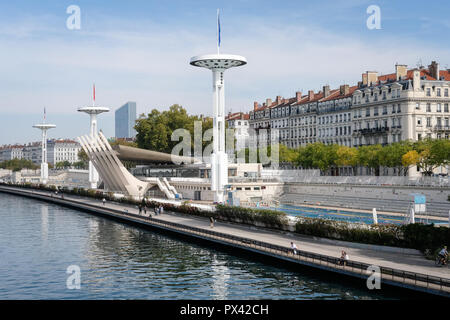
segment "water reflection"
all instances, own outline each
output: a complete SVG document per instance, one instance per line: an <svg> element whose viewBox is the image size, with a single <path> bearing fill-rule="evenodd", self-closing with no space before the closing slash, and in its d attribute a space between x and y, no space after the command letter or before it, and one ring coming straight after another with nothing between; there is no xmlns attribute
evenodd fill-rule
<svg viewBox="0 0 450 320"><path fill-rule="evenodd" d="M45 240L46 241L48 237L48 205L46 204L42 204L41 207L41 232L43 240Z"/></svg>
<svg viewBox="0 0 450 320"><path fill-rule="evenodd" d="M229 283L227 283L230 278L229 270L227 266L225 261L219 261L216 254L213 254L211 267L213 272L213 282L212 286L214 291L214 299L218 299L222 300L227 299L228 292L227 288Z"/></svg>

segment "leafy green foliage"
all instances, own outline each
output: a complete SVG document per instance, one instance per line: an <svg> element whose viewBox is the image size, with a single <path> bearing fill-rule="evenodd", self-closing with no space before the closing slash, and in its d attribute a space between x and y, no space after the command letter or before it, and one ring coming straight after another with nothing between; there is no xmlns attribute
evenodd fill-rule
<svg viewBox="0 0 450 320"><path fill-rule="evenodd" d="M146 116L142 114L136 122L135 128L137 132L136 139L137 146L140 148L163 152L170 153L174 147L180 141L171 141L171 137L173 132L178 129L184 129L188 130L191 136L191 147L193 147L194 139L194 121L202 121L202 134L208 129L212 128L212 119L207 118L203 119L197 116L188 115L186 110L181 106L175 104L170 107L169 110L161 112L155 109L154 109ZM210 142L204 141L203 144L203 148Z"/></svg>
<svg viewBox="0 0 450 320"><path fill-rule="evenodd" d="M436 167L449 165L450 161L450 140L442 139L426 139L414 143L410 141L405 141L389 144L385 146L377 145L373 145L363 146L356 148L332 144L327 145L320 142L309 144L295 149L289 148L283 145L279 145L280 155L280 161L291 163L306 169L318 169L325 171L333 167L346 166L354 167L361 166L371 168L378 176L380 166L393 168L397 168L400 174L406 175L409 167L415 165L419 166L426 175L430 175ZM249 149L246 149L246 159L248 160ZM259 156L257 161L260 162Z"/></svg>
<svg viewBox="0 0 450 320"><path fill-rule="evenodd" d="M19 171L23 169L32 169L34 170L40 168L32 162L33 161L22 159L13 159L11 160L7 160L0 163L0 168L2 169L6 169L14 171Z"/></svg>

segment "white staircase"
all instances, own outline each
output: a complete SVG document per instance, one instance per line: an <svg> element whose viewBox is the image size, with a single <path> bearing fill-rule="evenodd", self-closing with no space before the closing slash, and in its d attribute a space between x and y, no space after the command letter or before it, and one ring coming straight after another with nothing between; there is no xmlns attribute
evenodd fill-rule
<svg viewBox="0 0 450 320"><path fill-rule="evenodd" d="M175 195L177 194L177 192L174 186L170 185L166 177L164 177L163 180L164 183L171 192Z"/></svg>

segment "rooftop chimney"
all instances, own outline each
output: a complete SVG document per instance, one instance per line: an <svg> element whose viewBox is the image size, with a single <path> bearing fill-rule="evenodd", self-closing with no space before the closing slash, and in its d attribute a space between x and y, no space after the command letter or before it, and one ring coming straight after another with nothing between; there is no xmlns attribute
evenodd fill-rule
<svg viewBox="0 0 450 320"><path fill-rule="evenodd" d="M367 77L367 73L363 73L362 76L362 84L364 85L368 85Z"/></svg>
<svg viewBox="0 0 450 320"><path fill-rule="evenodd" d="M302 93L298 91L296 93L296 102L300 102L300 101L302 97Z"/></svg>
<svg viewBox="0 0 450 320"><path fill-rule="evenodd" d="M277 96L276 99L276 104L281 104L282 100L282 97L281 96Z"/></svg>
<svg viewBox="0 0 450 320"><path fill-rule="evenodd" d="M329 85L325 85L327 86L323 86L323 89L324 97L328 97L330 93L330 90Z"/></svg>
<svg viewBox="0 0 450 320"><path fill-rule="evenodd" d="M414 69L413 74L413 87L415 91L417 91L419 90L421 86L420 71L418 69Z"/></svg>
<svg viewBox="0 0 450 320"><path fill-rule="evenodd" d="M254 101L254 106L253 110L256 111L258 107L258 102L256 101Z"/></svg>
<svg viewBox="0 0 450 320"><path fill-rule="evenodd" d="M437 80L441 79L440 78L439 74L440 72L439 62L438 64L436 61L432 61L431 65L428 66L429 70L431 76Z"/></svg>
<svg viewBox="0 0 450 320"><path fill-rule="evenodd" d="M372 83L376 83L378 80L378 72L374 71L366 71L366 72L362 74L362 81L363 85L371 85Z"/></svg>
<svg viewBox="0 0 450 320"><path fill-rule="evenodd" d="M312 100L314 97L314 91L313 90L309 90L308 92L309 100Z"/></svg>
<svg viewBox="0 0 450 320"><path fill-rule="evenodd" d="M395 65L396 73L396 80L398 81L407 76L407 65L401 65L397 64Z"/></svg>
<svg viewBox="0 0 450 320"><path fill-rule="evenodd" d="M347 84L343 84L345 85L341 85L340 88L340 95L348 95L349 93L349 85Z"/></svg>
<svg viewBox="0 0 450 320"><path fill-rule="evenodd" d="M266 104L269 108L272 103L272 100L269 98L266 99Z"/></svg>

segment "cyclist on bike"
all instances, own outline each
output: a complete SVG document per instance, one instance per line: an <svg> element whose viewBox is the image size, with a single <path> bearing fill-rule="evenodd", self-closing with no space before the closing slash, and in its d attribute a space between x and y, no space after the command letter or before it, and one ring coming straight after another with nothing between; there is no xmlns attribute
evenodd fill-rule
<svg viewBox="0 0 450 320"><path fill-rule="evenodd" d="M447 247L445 245L441 250L438 255L441 260L443 265L446 265L446 263L448 255Z"/></svg>

